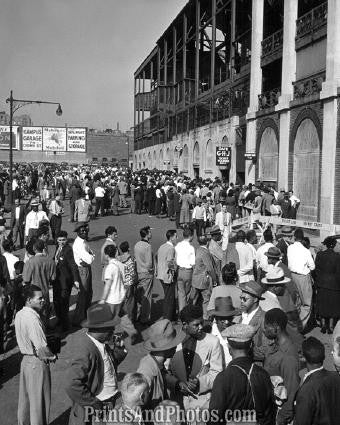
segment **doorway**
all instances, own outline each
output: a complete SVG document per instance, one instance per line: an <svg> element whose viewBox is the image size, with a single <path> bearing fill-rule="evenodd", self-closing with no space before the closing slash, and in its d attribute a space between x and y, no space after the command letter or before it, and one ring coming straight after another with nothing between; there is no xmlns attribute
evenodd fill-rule
<svg viewBox="0 0 340 425"><path fill-rule="evenodd" d="M197 179L198 179L200 174L200 170L199 167L195 167L193 168L194 170L194 178Z"/></svg>

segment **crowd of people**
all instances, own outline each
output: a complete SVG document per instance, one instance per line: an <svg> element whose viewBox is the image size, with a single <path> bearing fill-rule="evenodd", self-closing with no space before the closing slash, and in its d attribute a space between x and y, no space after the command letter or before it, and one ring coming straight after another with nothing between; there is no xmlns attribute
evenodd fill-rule
<svg viewBox="0 0 340 425"><path fill-rule="evenodd" d="M36 179L28 179L26 195L17 189L14 206L6 209L10 214L10 226L4 217L0 258L2 295L1 316L2 346L14 324L17 342L23 357L21 364L18 415L18 424L44 425L48 423L51 400L50 363L57 361L60 341L71 328L86 328L73 341L76 354L65 375L64 388L72 403L69 424L100 423L230 423L241 422L264 424L339 424L340 410L337 401L340 395L340 321L340 256L336 248L337 237L329 236L317 250L313 250L302 229L283 226L250 228L233 226L233 219L250 216L254 224L259 216L280 216L295 219L300 202L294 194L258 184L241 187L219 180L193 180L171 172L153 171L132 172L106 168L92 170L84 166L67 172L42 170ZM119 228L109 225L105 231L105 241L97 254L88 239L89 227L94 228L99 217L110 214L117 215L123 210L158 217L166 227L163 244L153 253L152 232L147 216L138 241L133 247L126 239L118 242ZM118 383L118 367L127 355L125 337L129 346L141 343L148 354L141 358L137 370L132 370ZM334 372L324 369L325 345L315 336L305 336L317 325L323 333L332 334ZM93 303L92 268L95 254L100 255L103 287L100 299ZM154 318L153 293L155 279L159 280L164 292L161 318ZM69 221L74 223L75 239L72 246L63 225L66 201L70 211ZM69 313L70 297L73 286L78 290L75 312ZM26 251L22 260L12 252L24 246ZM57 323L52 325L51 315L56 315ZM49 300L53 288L53 310ZM48 242L50 237L55 245L53 250ZM4 211L8 201L4 192ZM23 175L37 174L32 170ZM302 378L302 369L308 370Z"/></svg>

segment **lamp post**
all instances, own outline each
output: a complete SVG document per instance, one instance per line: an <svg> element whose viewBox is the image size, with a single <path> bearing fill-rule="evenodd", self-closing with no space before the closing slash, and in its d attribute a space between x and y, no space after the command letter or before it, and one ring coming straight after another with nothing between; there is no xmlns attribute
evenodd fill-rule
<svg viewBox="0 0 340 425"><path fill-rule="evenodd" d="M10 147L9 160L9 172L10 176L9 177L10 179L9 198L11 206L13 202L12 195L13 171L13 136L12 132L13 122L13 114L19 109L24 106L31 104L49 104L58 105L56 112L58 116L62 115L62 111L61 106L59 102L55 102L35 100L22 100L13 98L13 92L11 89L10 93L10 97L6 99L6 103L10 103L10 144L9 149Z"/></svg>

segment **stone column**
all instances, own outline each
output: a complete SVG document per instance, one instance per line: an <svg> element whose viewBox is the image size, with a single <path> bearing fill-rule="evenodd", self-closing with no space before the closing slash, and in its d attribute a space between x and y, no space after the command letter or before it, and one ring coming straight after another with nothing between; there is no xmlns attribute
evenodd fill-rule
<svg viewBox="0 0 340 425"><path fill-rule="evenodd" d="M250 98L247 116L247 126L246 149L247 152L256 152L256 112L258 109L258 96L261 92L262 88L262 77L261 58L262 48L261 43L263 39L263 26L264 4L264 0L252 0L252 29L251 52L251 63L250 86ZM246 184L251 183L255 183L255 167L251 161L245 161L245 174Z"/></svg>
<svg viewBox="0 0 340 425"><path fill-rule="evenodd" d="M323 101L324 108L322 151L320 193L320 222L333 224L334 212L335 203L339 202L335 188L336 147L337 141L337 125L338 121L337 114L337 95L340 84L340 28L339 24L340 16L340 2L337 0L328 0L327 27L327 41L326 64L326 80L323 85L320 97Z"/></svg>
<svg viewBox="0 0 340 425"><path fill-rule="evenodd" d="M298 1L294 0L286 0L284 4L283 45L282 64L282 72L281 95L278 104L275 109L280 113L279 147L278 180L278 188L283 188L288 191L288 174L289 152L290 120L289 102L293 99L294 88L292 83L296 80L296 53L295 46L296 24L298 9Z"/></svg>

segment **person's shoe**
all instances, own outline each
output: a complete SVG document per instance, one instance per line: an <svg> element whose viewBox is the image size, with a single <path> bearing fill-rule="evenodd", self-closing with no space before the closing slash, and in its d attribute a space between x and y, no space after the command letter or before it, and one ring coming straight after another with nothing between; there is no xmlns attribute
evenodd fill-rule
<svg viewBox="0 0 340 425"><path fill-rule="evenodd" d="M333 334L334 329L332 328L334 327L329 327L327 330L327 334Z"/></svg>
<svg viewBox="0 0 340 425"><path fill-rule="evenodd" d="M328 331L327 330L326 326L322 326L320 330L322 334L324 334Z"/></svg>

